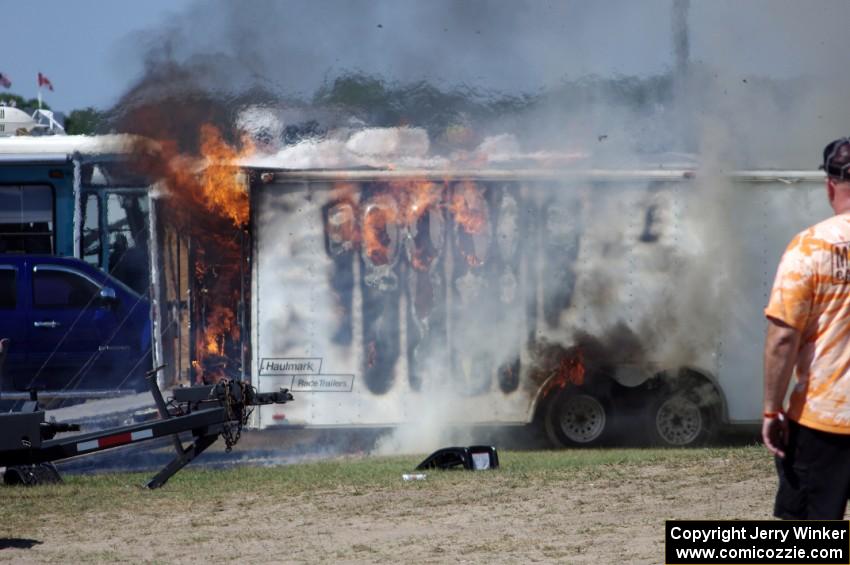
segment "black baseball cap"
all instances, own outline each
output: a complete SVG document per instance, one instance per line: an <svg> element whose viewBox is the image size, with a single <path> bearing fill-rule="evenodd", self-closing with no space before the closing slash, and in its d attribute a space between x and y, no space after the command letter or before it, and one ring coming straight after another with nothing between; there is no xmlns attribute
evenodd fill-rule
<svg viewBox="0 0 850 565"><path fill-rule="evenodd" d="M824 148L823 155L823 163L819 168L823 169L830 177L846 181L850 181L850 137L844 137L831 142Z"/></svg>

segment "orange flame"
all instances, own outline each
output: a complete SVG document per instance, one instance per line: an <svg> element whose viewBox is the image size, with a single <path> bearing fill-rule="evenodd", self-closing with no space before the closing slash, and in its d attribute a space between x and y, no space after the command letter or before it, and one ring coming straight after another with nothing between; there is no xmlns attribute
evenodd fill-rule
<svg viewBox="0 0 850 565"><path fill-rule="evenodd" d="M474 182L465 181L455 186L449 207L454 216L455 220L464 230L468 234L478 234L482 232L487 222L487 204Z"/></svg>
<svg viewBox="0 0 850 565"><path fill-rule="evenodd" d="M203 161L199 168L197 159L181 153L175 140L171 139L158 140L159 152L152 152L141 142L137 142L136 165L141 171L153 177L162 179L176 201L175 216L189 217L200 208L227 219L239 227L247 223L249 212L248 194L245 181L238 171L238 161L253 152L253 145L247 138L243 139L241 148L232 147L223 138L218 128L210 124L203 124L200 129L200 157Z"/></svg>
<svg viewBox="0 0 850 565"><path fill-rule="evenodd" d="M566 377L568 381L577 386L580 386L584 384L586 371L583 356L581 349L578 349L575 356L571 358L567 361L566 372Z"/></svg>
<svg viewBox="0 0 850 565"><path fill-rule="evenodd" d="M221 355L223 348L221 343L222 333L213 331L209 327L204 337L206 342L205 351L209 354Z"/></svg>
<svg viewBox="0 0 850 565"><path fill-rule="evenodd" d="M428 211L437 207L442 199L443 189L441 185L432 182L415 180L401 183L395 183L390 186L395 192L401 204L401 210L402 222L409 228L413 228ZM426 253L422 248L415 247L411 256L411 266L416 270L422 272L427 271L433 258Z"/></svg>
<svg viewBox="0 0 850 565"><path fill-rule="evenodd" d="M390 225L413 227L429 209L438 205L442 198L443 187L430 181L416 181L399 181L389 184L387 188L365 205L361 236L366 252L372 263L379 266L388 263L392 252L389 248L387 229ZM420 264L414 264L415 269L424 270L425 266L420 260Z"/></svg>
<svg viewBox="0 0 850 565"><path fill-rule="evenodd" d="M584 355L580 347L571 348L570 354L560 358L557 365L550 374L551 378L549 379L543 392L544 397L554 390L561 390L572 384L576 386L580 386L584 384L585 380L586 369L584 361Z"/></svg>
<svg viewBox="0 0 850 565"><path fill-rule="evenodd" d="M398 219L398 210L394 199L387 195L380 195L367 204L365 210L363 218L362 238L369 260L375 265L384 265L390 262L392 252L389 248L390 243L387 229L389 225L397 223Z"/></svg>
<svg viewBox="0 0 850 565"><path fill-rule="evenodd" d="M201 175L200 185L201 193L208 208L229 218L238 226L246 224L249 216L249 206L248 195L245 183L237 173L236 165L239 159L252 153L254 149L252 143L246 139L240 151L225 142L217 128L209 124L204 124L201 128L201 155L206 161L206 165Z"/></svg>
<svg viewBox="0 0 850 565"><path fill-rule="evenodd" d="M442 187L432 182L416 180L412 181L391 183L390 188L395 194L400 204L402 222L408 226L412 226L427 212L430 207L438 204L442 196Z"/></svg>
<svg viewBox="0 0 850 565"><path fill-rule="evenodd" d="M208 367L205 360L211 356L226 356L232 353L231 344L239 340L239 329L235 314L238 297L233 291L238 288L241 264L240 238L234 236L233 227L242 230L249 220L249 198L245 175L240 172L239 161L255 149L247 138L232 146L214 125L204 124L199 129L197 154L189 155L181 152L178 137L191 138L173 122L162 123L162 117L155 113L145 116L155 133L170 132L172 136L157 140L157 151L152 151L148 144L140 141L134 152L134 166L146 176L161 179L169 202L162 209L163 218L169 225L193 238L194 263L191 268L195 283L199 288L197 304L204 304L194 309L192 316L203 317L198 322L194 345L197 358L192 361L192 367L207 378Z"/></svg>
<svg viewBox="0 0 850 565"><path fill-rule="evenodd" d="M249 217L249 199L245 179L238 173L238 160L254 151L251 141L244 139L241 148L233 147L226 142L217 128L210 124L203 124L200 131L200 154L204 162L199 175L190 178L182 177L180 188L184 191L188 188L192 194L192 199L202 205L209 211L228 220L238 227L247 224ZM203 361L209 355L224 356L227 338L238 341L240 332L233 309L227 305L228 297L221 294L222 288L214 288L214 299L221 302L212 306L206 316L203 334L199 336L198 352L200 359L200 366L204 368ZM198 255L195 267L197 276L204 277L207 267L202 250ZM218 242L235 255L233 238ZM181 164L178 159L170 164L173 172ZM227 277L220 272L217 278L221 284Z"/></svg>
<svg viewBox="0 0 850 565"><path fill-rule="evenodd" d="M240 331L234 312L229 308L219 305L215 305L207 316L206 325L204 336L204 350L207 354L224 355L224 341L228 335L234 340L239 340Z"/></svg>
<svg viewBox="0 0 850 565"><path fill-rule="evenodd" d="M235 341L239 340L240 332L234 313L230 308L216 304L208 315L203 333L198 335L198 359L192 360L192 365L199 377L206 382L215 382L224 376L224 364L218 363L212 366L208 365L205 360L211 359L225 357L225 342L229 336Z"/></svg>

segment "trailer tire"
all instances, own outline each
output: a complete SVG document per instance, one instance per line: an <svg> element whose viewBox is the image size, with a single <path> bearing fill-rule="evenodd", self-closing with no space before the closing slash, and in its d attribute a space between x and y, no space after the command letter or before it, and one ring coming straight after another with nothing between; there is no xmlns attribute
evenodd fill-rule
<svg viewBox="0 0 850 565"><path fill-rule="evenodd" d="M719 411L717 403L701 400L693 383L680 388L665 387L656 392L653 396L647 416L647 425L652 444L667 447L692 447L705 444L713 438L719 422Z"/></svg>
<svg viewBox="0 0 850 565"><path fill-rule="evenodd" d="M13 466L6 468L3 477L3 481L5 485L12 486L20 485L25 486L30 486L61 483L62 481L57 469L51 462L28 465Z"/></svg>
<svg viewBox="0 0 850 565"><path fill-rule="evenodd" d="M588 447L598 445L604 441L610 428L609 403L603 398L591 392L577 388L569 388L562 391L552 399L546 409L544 423L547 435L554 445L563 447L576 446Z"/></svg>

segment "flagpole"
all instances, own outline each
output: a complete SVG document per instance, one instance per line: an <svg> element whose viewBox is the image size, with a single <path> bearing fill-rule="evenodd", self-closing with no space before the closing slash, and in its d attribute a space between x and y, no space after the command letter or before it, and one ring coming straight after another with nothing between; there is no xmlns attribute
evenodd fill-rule
<svg viewBox="0 0 850 565"><path fill-rule="evenodd" d="M41 88L39 85L38 94L38 109L41 110L42 108L42 93Z"/></svg>

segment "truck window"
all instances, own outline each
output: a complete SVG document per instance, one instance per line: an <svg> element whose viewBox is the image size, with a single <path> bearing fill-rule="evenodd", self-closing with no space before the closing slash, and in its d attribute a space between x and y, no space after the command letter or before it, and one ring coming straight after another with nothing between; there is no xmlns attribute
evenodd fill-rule
<svg viewBox="0 0 850 565"><path fill-rule="evenodd" d="M99 290L97 286L82 276L72 272L63 270L55 270L48 267L38 267L33 270L33 303L35 308L54 308L58 309L79 308L89 305Z"/></svg>
<svg viewBox="0 0 850 565"><path fill-rule="evenodd" d="M54 199L52 187L45 185L0 185L0 253L12 253L49 254L53 252L54 230Z"/></svg>
<svg viewBox="0 0 850 565"><path fill-rule="evenodd" d="M17 297L16 280L17 272L13 267L0 265L0 310L12 310L16 309Z"/></svg>
<svg viewBox="0 0 850 565"><path fill-rule="evenodd" d="M80 243L80 255L83 260L96 267L100 266L101 247L99 217L100 206L99 205L99 196L95 193L88 193L84 195L84 203L82 209L83 216L82 227L82 237Z"/></svg>

